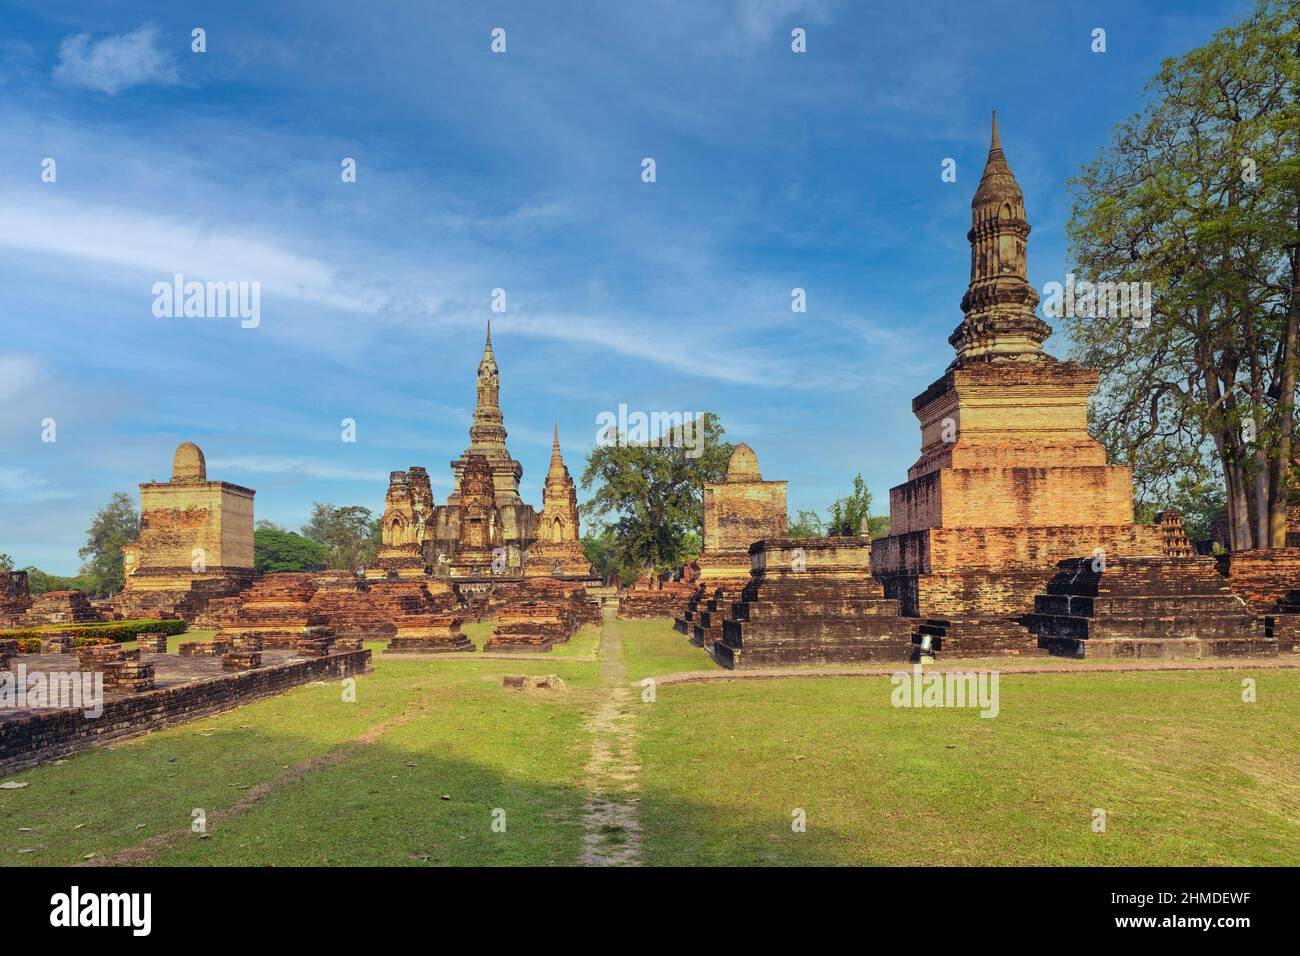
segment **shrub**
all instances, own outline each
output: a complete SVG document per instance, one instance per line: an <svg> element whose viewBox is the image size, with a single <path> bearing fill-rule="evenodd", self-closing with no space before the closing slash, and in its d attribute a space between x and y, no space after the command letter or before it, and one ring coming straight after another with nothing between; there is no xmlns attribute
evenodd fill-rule
<svg viewBox="0 0 1300 956"><path fill-rule="evenodd" d="M84 646L133 640L139 633L154 632L172 635L183 633L187 628L186 622L179 619L145 620L98 622L73 625L54 625L6 631L0 631L0 639L39 640L42 636L55 633L70 634L74 639L74 646Z"/></svg>

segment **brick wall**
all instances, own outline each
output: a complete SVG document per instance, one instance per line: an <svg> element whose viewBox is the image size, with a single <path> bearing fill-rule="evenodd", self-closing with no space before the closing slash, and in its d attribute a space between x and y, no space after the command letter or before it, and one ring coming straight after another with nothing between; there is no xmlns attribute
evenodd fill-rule
<svg viewBox="0 0 1300 956"><path fill-rule="evenodd" d="M369 670L370 650L360 650L223 675L173 687L163 688L105 701L103 714L95 719L86 718L81 710L38 711L26 717L0 721L0 775L83 749L215 714L311 681L337 679Z"/></svg>

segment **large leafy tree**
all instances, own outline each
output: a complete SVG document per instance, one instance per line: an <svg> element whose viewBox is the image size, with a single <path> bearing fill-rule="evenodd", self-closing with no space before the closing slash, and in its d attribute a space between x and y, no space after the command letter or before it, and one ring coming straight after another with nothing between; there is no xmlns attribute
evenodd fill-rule
<svg viewBox="0 0 1300 956"><path fill-rule="evenodd" d="M260 521L254 533L254 562L256 570L263 573L284 572L308 572L326 569L329 558L329 548L324 544L277 526L270 522Z"/></svg>
<svg viewBox="0 0 1300 956"><path fill-rule="evenodd" d="M584 491L595 487L595 492L583 508L584 513L603 522L613 537L608 543L608 564L627 579L641 574L673 568L697 554L702 536L702 505L703 483L723 480L733 446L721 440L724 430L716 415L703 412L692 427L702 429L702 433L687 432L685 425L648 441L629 441L627 436L609 429L589 456L581 481Z"/></svg>
<svg viewBox="0 0 1300 956"><path fill-rule="evenodd" d="M1110 146L1072 182L1076 198L1070 228L1073 270L1088 281L1150 282L1155 290L1149 325L1118 317L1066 317L1078 360L1103 372L1102 387L1091 411L1093 429L1117 461L1133 465L1139 502L1172 501L1191 489L1222 482L1233 548L1280 547L1285 543L1287 498L1293 472L1298 330L1300 326L1300 10L1295 3L1263 0L1243 22L1218 32L1207 45L1166 62L1149 86L1145 111L1116 126Z"/></svg>
<svg viewBox="0 0 1300 956"><path fill-rule="evenodd" d="M91 593L98 597L110 596L124 587L122 547L137 538L141 521L129 495L119 492L112 495L108 503L96 513L88 530L86 544L77 552L84 561L79 573L91 583Z"/></svg>
<svg viewBox="0 0 1300 956"><path fill-rule="evenodd" d="M354 570L372 565L381 541L381 519L374 517L369 509L362 506L339 506L317 502L313 507L311 519L301 530L302 536L324 545L327 550L327 564L329 568Z"/></svg>

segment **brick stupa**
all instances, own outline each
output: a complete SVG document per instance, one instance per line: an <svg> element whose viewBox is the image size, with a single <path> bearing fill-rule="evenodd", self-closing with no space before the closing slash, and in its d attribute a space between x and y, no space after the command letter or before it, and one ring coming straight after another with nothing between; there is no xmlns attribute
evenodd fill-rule
<svg viewBox="0 0 1300 956"><path fill-rule="evenodd" d="M145 482L140 487L140 531L137 539L122 548L126 587L113 603L125 617L180 616L192 622L211 599L237 594L255 576L253 548L254 490L228 482L208 480L204 455L196 444L182 441L174 453L171 479L166 482Z"/></svg>
<svg viewBox="0 0 1300 956"><path fill-rule="evenodd" d="M748 547L757 540L785 539L788 528L787 503L787 481L763 481L756 455L748 444L740 443L731 453L724 482L705 483L703 490L703 546L697 561L698 570L697 587L687 606L676 620L675 627L698 646L710 647L723 636L722 625L750 578L751 562Z"/></svg>
<svg viewBox="0 0 1300 956"><path fill-rule="evenodd" d="M1027 279L1026 247L1029 230L1022 192L1001 149L995 115L989 155L972 207L970 284L961 302L963 318L948 340L957 353L947 372L912 401L922 432L922 451L904 483L890 491L890 535L872 543L872 571L907 614L922 618L920 630L947 656L1047 653L1026 625L1036 596L1069 591L1057 576L1073 574L1084 558L1110 569L1093 577L1093 593L1122 588L1126 602L1089 602L1089 613L1123 614L1126 622L1055 623L1054 636L1073 634L1079 641L1054 640L1052 650L1083 655L1088 634L1155 633L1143 620L1161 612L1165 595L1188 592L1174 583L1184 575L1213 591L1200 603L1221 609L1206 636L1219 636L1240 602L1203 573L1210 559L1165 555L1166 533L1160 526L1134 524L1131 468L1107 464L1104 447L1088 434L1087 404L1100 379L1097 371L1053 357L1041 348L1052 329L1033 312L1039 297ZM1138 593L1123 585L1122 576L1137 574L1142 584ZM1093 653L1124 653L1112 644L1092 642ZM1192 624L1184 621L1183 636L1196 637Z"/></svg>
<svg viewBox="0 0 1300 956"><path fill-rule="evenodd" d="M543 490L543 508L538 517L535 539L525 552L525 573L526 577L575 578L591 581L599 577L586 557L580 539L579 516L575 484L562 457L557 424L554 431L551 459Z"/></svg>

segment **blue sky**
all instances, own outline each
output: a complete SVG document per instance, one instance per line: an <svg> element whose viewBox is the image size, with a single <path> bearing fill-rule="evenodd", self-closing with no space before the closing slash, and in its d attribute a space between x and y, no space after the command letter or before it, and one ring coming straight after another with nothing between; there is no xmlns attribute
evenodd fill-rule
<svg viewBox="0 0 1300 956"><path fill-rule="evenodd" d="M1163 58L1188 50L1249 9L1249 2L867 4L785 0L607 3L314 3L2 4L0 46L0 551L53 572L73 573L91 514L114 492L167 476L174 445L189 438L205 449L210 476L257 488L256 516L298 527L316 500L381 509L389 470L426 465L441 499L451 490L449 462L465 448L484 322L491 317L510 447L524 467L524 495L539 505L554 418L576 478L606 409L716 411L734 440L754 446L766 477L789 480L790 508L823 508L862 472L881 512L920 448L910 401L945 368L968 274L969 203L987 152L990 109L998 109L1003 146L1027 196L1031 280L1038 286L1063 277L1069 198L1064 182L1098 151L1113 124L1139 107L1144 86ZM261 282L261 325L247 330L234 320L154 317L152 286L179 271L188 279ZM791 288L807 289L807 313L790 312ZM807 53L790 52L792 28L807 29ZM207 53L190 52L192 28L207 30ZM507 313L490 313L492 289L506 289ZM1090 52L1092 28L1106 29L1107 52ZM356 158L357 182L340 181L342 158ZM357 442L340 441L341 419L356 419ZM641 182L642 158L656 159L657 182ZM490 52L493 28L506 29L506 53ZM944 158L957 160L957 183L940 181ZM44 158L56 159L57 181L41 182ZM41 442L44 418L57 422L57 441Z"/></svg>

